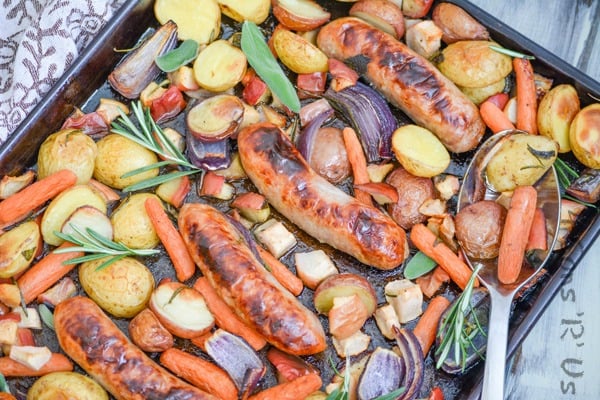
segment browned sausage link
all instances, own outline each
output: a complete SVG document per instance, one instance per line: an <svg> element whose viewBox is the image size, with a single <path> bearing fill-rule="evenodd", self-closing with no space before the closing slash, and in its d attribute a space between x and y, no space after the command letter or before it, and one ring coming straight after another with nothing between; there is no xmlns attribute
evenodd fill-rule
<svg viewBox="0 0 600 400"><path fill-rule="evenodd" d="M74 297L58 304L54 314L55 329L59 343L64 352L111 393L117 400L217 400L215 397L182 381L169 373L153 361L127 338L93 301L85 297Z"/></svg>
<svg viewBox="0 0 600 400"><path fill-rule="evenodd" d="M407 256L405 231L390 218L376 208L363 204L336 187L314 172L282 131L272 124L256 124L245 129L238 135L238 146L241 161L247 174L258 189L278 211L303 230L320 241L351 255L363 263L381 269L392 269L400 265Z"/></svg>
<svg viewBox="0 0 600 400"><path fill-rule="evenodd" d="M485 130L485 126L476 107L459 89L428 61L391 36L356 18L348 17L335 20L320 29L317 39L318 47L330 57L345 61L357 61L359 71L391 102L402 110L417 123L431 130L451 152L464 152L474 148L479 142Z"/></svg>
<svg viewBox="0 0 600 400"><path fill-rule="evenodd" d="M323 351L326 347L324 331L317 316L300 303L297 299L281 286L256 258L239 233L221 212L210 206L201 204L185 204L179 214L178 224L184 240L192 257L202 272L226 303L250 326L264 336L267 341L276 347L291 354L302 355L314 354Z"/></svg>

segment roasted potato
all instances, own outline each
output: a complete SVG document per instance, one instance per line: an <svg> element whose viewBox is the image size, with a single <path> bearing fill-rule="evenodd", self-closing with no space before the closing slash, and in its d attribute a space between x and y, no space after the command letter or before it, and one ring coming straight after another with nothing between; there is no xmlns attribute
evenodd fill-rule
<svg viewBox="0 0 600 400"><path fill-rule="evenodd" d="M391 217L404 229L410 229L414 224L426 222L427 217L419 212L419 209L424 202L435 197L435 192L433 183L431 178L423 177L419 177L411 174L406 170L402 168L397 168L388 175L385 182L395 187L398 193L398 201L388 205L388 211Z"/></svg>
<svg viewBox="0 0 600 400"><path fill-rule="evenodd" d="M445 171L450 162L450 156L447 150L435 135L431 131L416 125L409 124L396 129L392 136L392 149L401 165L409 172L415 176L428 177L432 177Z"/></svg>
<svg viewBox="0 0 600 400"><path fill-rule="evenodd" d="M92 176L94 169L94 165L97 152L97 148L96 144L90 137L79 130L73 129L64 129L50 135L41 145L38 154L38 179L44 178L63 169L68 169L74 172L77 176L77 183L81 184L87 183Z"/></svg>
<svg viewBox="0 0 600 400"><path fill-rule="evenodd" d="M271 38L272 45L282 63L295 73L302 74L307 74L317 72L328 72L328 57L317 47L302 37L282 27L275 29Z"/></svg>
<svg viewBox="0 0 600 400"><path fill-rule="evenodd" d="M349 15L359 18L375 26L379 29L393 36L397 39L402 38L405 32L404 17L401 8L396 5L392 2L388 0L360 0L353 5L349 11Z"/></svg>
<svg viewBox="0 0 600 400"><path fill-rule="evenodd" d="M146 266L134 258L125 257L101 269L97 269L107 258L82 263L79 267L79 278L81 285L88 296L96 302L105 311L118 318L131 318L145 308L153 291L155 282L152 274Z"/></svg>
<svg viewBox="0 0 600 400"><path fill-rule="evenodd" d="M99 210L104 213L108 212L105 201L88 185L76 185L64 191L51 201L51 202L44 212L41 223L41 231L44 241L50 245L57 246L63 243L63 240L54 234L54 232L61 232L65 222L79 207L90 206Z"/></svg>
<svg viewBox="0 0 600 400"><path fill-rule="evenodd" d="M39 249L40 244L40 230L38 224L34 221L27 221L0 235L0 278L10 278L29 268Z"/></svg>
<svg viewBox="0 0 600 400"><path fill-rule="evenodd" d="M450 44L458 41L467 40L489 40L489 34L486 28L469 15L466 11L454 4L442 2L437 5L433 11L432 18L435 23L443 32L442 41L447 44Z"/></svg>
<svg viewBox="0 0 600 400"><path fill-rule="evenodd" d="M160 201L156 195L148 193L137 193L127 198L111 215L111 221L113 225L114 236L114 240L132 248L141 249L147 249L155 247L159 243L159 239L145 208L145 202L147 198L153 197Z"/></svg>
<svg viewBox="0 0 600 400"><path fill-rule="evenodd" d="M576 115L571 124L569 134L571 147L574 155L580 162L589 168L600 169L600 103L595 103L581 109Z"/></svg>
<svg viewBox="0 0 600 400"><path fill-rule="evenodd" d="M157 317L149 308L145 308L132 319L128 326L129 335L134 343L144 351L149 352L162 352L174 346L174 340L172 334L162 325Z"/></svg>
<svg viewBox="0 0 600 400"><path fill-rule="evenodd" d="M470 87L458 87L471 101L477 105L479 105L488 98L493 95L500 93L504 90L506 83L506 78L502 78L502 79L487 86L470 88Z"/></svg>
<svg viewBox="0 0 600 400"><path fill-rule="evenodd" d="M154 153L129 139L117 134L109 134L97 142L98 152L94 169L94 178L103 183L114 188L121 189L144 180L157 176L159 172L158 168L149 170L126 178L121 178L124 174L139 168L146 167L157 162L157 157Z"/></svg>
<svg viewBox="0 0 600 400"><path fill-rule="evenodd" d="M334 305L333 300L337 297L358 295L366 307L369 315L373 314L377 306L377 300L375 292L371 284L363 276L351 273L344 273L331 275L321 282L317 287L314 294L314 301L315 309L320 313L327 314Z"/></svg>
<svg viewBox="0 0 600 400"><path fill-rule="evenodd" d="M351 169L343 139L342 133L340 129L333 127L323 127L318 131L310 158L308 161L310 165L317 173L333 183L339 183L351 175Z"/></svg>
<svg viewBox="0 0 600 400"><path fill-rule="evenodd" d="M217 0L218 3L223 14L239 22L243 22L245 19L251 21L257 24L261 24L268 17L271 7L271 0L246 0L242 1L236 0Z"/></svg>
<svg viewBox="0 0 600 400"><path fill-rule="evenodd" d="M485 87L501 80L507 76L512 70L512 61L511 57L493 50L488 46L493 45L497 45L493 42L480 40L478 41L461 41L450 44L442 51L442 60L437 65L439 70L452 81L459 86L472 88L475 87Z"/></svg>
<svg viewBox="0 0 600 400"><path fill-rule="evenodd" d="M485 168L485 172L488 183L498 192L512 191L518 186L533 185L552 165L557 157L558 145L555 141L544 136L521 133L523 134L513 134L504 141L498 151L493 155Z"/></svg>
<svg viewBox="0 0 600 400"><path fill-rule="evenodd" d="M170 20L174 21L177 25L177 33L180 40L192 39L201 44L206 44L217 38L220 34L221 18L221 10L216 0L156 0L154 4L154 12L157 20L163 25Z"/></svg>
<svg viewBox="0 0 600 400"><path fill-rule="evenodd" d="M247 60L245 55L241 50L225 40L217 40L209 45L200 52L193 65L194 75L197 82L201 87L210 91L217 92L225 91L232 88L242 80L247 68Z"/></svg>
<svg viewBox="0 0 600 400"><path fill-rule="evenodd" d="M490 259L498 256L501 237L507 210L502 206L494 201L484 200L469 205L461 209L457 214L455 219L456 237L460 245L469 257L477 259Z"/></svg>
<svg viewBox="0 0 600 400"><path fill-rule="evenodd" d="M37 379L33 384L27 393L27 400L58 400L62 399L75 400L108 400L108 394L97 382L90 378L79 373L73 372L52 372Z"/></svg>
<svg viewBox="0 0 600 400"><path fill-rule="evenodd" d="M569 132L570 126L573 119L580 109L580 104L578 94L576 90L572 85L566 84L562 84L553 88L543 97L538 106L537 119L539 133L556 141L559 145L559 152L562 153L571 151Z"/></svg>
<svg viewBox="0 0 600 400"><path fill-rule="evenodd" d="M315 1L311 0L273 0L273 14L278 21L284 26L289 29L301 32L311 31L319 27L329 21L331 15Z"/></svg>

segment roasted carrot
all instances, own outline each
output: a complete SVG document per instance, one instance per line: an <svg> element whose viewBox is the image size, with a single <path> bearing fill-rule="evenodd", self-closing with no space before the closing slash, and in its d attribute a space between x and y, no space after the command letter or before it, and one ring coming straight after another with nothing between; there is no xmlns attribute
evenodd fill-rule
<svg viewBox="0 0 600 400"><path fill-rule="evenodd" d="M371 182L368 174L366 158L361 144L355 131L349 127L345 127L342 132L345 146L353 174L354 185L365 184ZM354 193L355 198L364 203L369 205L373 204L370 196L367 192L355 188Z"/></svg>
<svg viewBox="0 0 600 400"><path fill-rule="evenodd" d="M208 331L201 335L193 338L190 341L204 352L206 352L205 342L213 335L213 331Z"/></svg>
<svg viewBox="0 0 600 400"><path fill-rule="evenodd" d="M212 363L201 358L174 348L170 348L163 352L160 357L160 361L166 368L170 370L176 375L182 378L198 388L223 400L238 400L238 391L234 383L229 376L224 370Z"/></svg>
<svg viewBox="0 0 600 400"><path fill-rule="evenodd" d="M16 400L16 397L15 397L11 394L10 393L0 392L0 400Z"/></svg>
<svg viewBox="0 0 600 400"><path fill-rule="evenodd" d="M502 234L499 251L498 262L498 279L505 284L510 284L516 281L520 273L529 236L535 213L537 201L537 191L531 186L519 186L514 191L506 217Z"/></svg>
<svg viewBox="0 0 600 400"><path fill-rule="evenodd" d="M487 100L480 105L480 113L483 120L488 127L493 133L497 133L504 130L514 130L515 127L503 111L492 102Z"/></svg>
<svg viewBox="0 0 600 400"><path fill-rule="evenodd" d="M513 68L515 72L516 86L517 112L517 118L516 127L531 134L538 134L537 123L537 96L533 69L530 61L524 58L513 58Z"/></svg>
<svg viewBox="0 0 600 400"><path fill-rule="evenodd" d="M76 184L77 180L77 176L70 170L65 169L57 172L30 185L0 202L0 229L18 222L24 218L31 212L66 189Z"/></svg>
<svg viewBox="0 0 600 400"><path fill-rule="evenodd" d="M410 235L410 239L415 246L429 257L433 259L441 267L447 272L450 277L461 289L465 288L472 273L469 267L444 243L431 231L424 224L417 224L413 226ZM476 279L474 284L476 288L479 286L479 281Z"/></svg>
<svg viewBox="0 0 600 400"><path fill-rule="evenodd" d="M252 396L250 396L248 400L302 400L312 393L320 389L322 381L319 375L315 374L308 374L291 381L279 384L266 389Z"/></svg>
<svg viewBox="0 0 600 400"><path fill-rule="evenodd" d="M41 260L26 271L17 281L18 286L21 291L25 303L28 304L53 285L72 270L77 264L64 264L64 262L74 258L83 256L84 252L72 252L60 254L50 252ZM61 249L75 246L71 243L65 241L59 248Z"/></svg>
<svg viewBox="0 0 600 400"><path fill-rule="evenodd" d="M447 309L450 304L449 300L442 296L438 296L431 299L427 307L422 315L419 319L413 331L419 342L424 355L428 355L427 354L436 337L438 326L442 313Z"/></svg>
<svg viewBox="0 0 600 400"><path fill-rule="evenodd" d="M536 208L533 219L532 225L529 234L526 250L547 250L548 246L547 239L547 234L546 219L543 210L540 208Z"/></svg>
<svg viewBox="0 0 600 400"><path fill-rule="evenodd" d="M260 246L256 246L260 255L267 266L270 270L272 275L276 278L278 282L294 295L297 296L301 293L304 287L302 280L289 270L281 261L274 257L271 253Z"/></svg>
<svg viewBox="0 0 600 400"><path fill-rule="evenodd" d="M225 302L220 297L205 277L200 277L193 286L203 295L209 309L215 318L216 325L229 332L244 338L253 349L258 350L262 349L266 344L266 340L237 316Z"/></svg>
<svg viewBox="0 0 600 400"><path fill-rule="evenodd" d="M170 220L163 208L159 200L153 197L148 197L145 202L145 208L152 223L173 264L178 280L183 282L189 279L194 275L196 267L181 236Z"/></svg>
<svg viewBox="0 0 600 400"><path fill-rule="evenodd" d="M6 356L4 357L0 357L0 373L6 377L16 377L41 376L52 372L67 371L73 371L73 365L67 357L59 353L52 353L51 359L38 370L35 370Z"/></svg>

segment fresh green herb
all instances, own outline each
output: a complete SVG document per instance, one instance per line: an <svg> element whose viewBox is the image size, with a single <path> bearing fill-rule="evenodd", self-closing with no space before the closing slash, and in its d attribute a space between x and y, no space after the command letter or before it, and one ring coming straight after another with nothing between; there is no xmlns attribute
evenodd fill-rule
<svg viewBox="0 0 600 400"><path fill-rule="evenodd" d="M48 307L44 304L40 304L38 308L38 309L41 319L44 323L46 325L53 330L55 330L54 325L54 319L53 314Z"/></svg>
<svg viewBox="0 0 600 400"><path fill-rule="evenodd" d="M527 148L530 153L536 158L541 165L543 165L542 159L546 159L544 160L550 159L556 156L556 151L552 150L548 151L538 150L532 147L528 144L527 143Z"/></svg>
<svg viewBox="0 0 600 400"><path fill-rule="evenodd" d="M1 372L0 375L0 392L6 393L10 393L10 390L3 374Z"/></svg>
<svg viewBox="0 0 600 400"><path fill-rule="evenodd" d="M140 127L138 128L131 119L120 110L119 111L121 115L118 119L112 123L112 132L121 135L154 152L162 157L165 161L158 162L148 166L133 170L122 176L122 178L128 177L153 169L169 165L181 167L185 169L147 179L125 188L122 191L129 192L149 188L182 176L195 174L203 170L190 163L180 150L177 148L153 119L148 108L144 111L140 101L131 104L134 116L135 116Z"/></svg>
<svg viewBox="0 0 600 400"><path fill-rule="evenodd" d="M463 372L465 367L467 350L470 348L474 349L481 358L485 358L475 347L472 340L479 332L486 337L486 332L479 322L475 312L472 313L475 322L475 326L465 326L465 316L468 312L473 311L471 301L475 279L482 265L478 265L472 274L464 290L448 311L447 315L443 320L438 335L442 334L441 342L436 351L437 360L436 368L440 368L448 356L451 350L454 349L454 361L462 366Z"/></svg>
<svg viewBox="0 0 600 400"><path fill-rule="evenodd" d="M73 234L66 234L55 231L55 235L60 238L69 242L73 243L78 246L67 247L54 250L54 253L61 254L72 252L82 252L87 254L87 255L64 261L64 265L75 264L97 260L107 257L109 258L96 268L97 271L105 268L115 262L128 256L147 256L156 254L160 251L153 249L132 249L119 242L115 242L104 237L89 227L84 231L71 224L72 229L76 232Z"/></svg>
<svg viewBox="0 0 600 400"><path fill-rule="evenodd" d="M489 48L497 52L513 57L518 58L522 58L530 60L534 60L535 58L536 57L530 55L526 55L522 53L508 49L498 46L493 45L489 45Z"/></svg>
<svg viewBox="0 0 600 400"><path fill-rule="evenodd" d="M248 60L249 64L253 67L257 74L267 85L276 97L278 97L292 112L299 113L300 109L300 102L295 89L273 56L268 46L262 33L255 23L245 20L242 26L241 48Z"/></svg>
<svg viewBox="0 0 600 400"><path fill-rule="evenodd" d="M180 67L187 64L196 58L198 51L198 44L194 39L189 39L182 42L180 46L156 58L155 61L156 65L164 72L171 72L176 70Z"/></svg>
<svg viewBox="0 0 600 400"><path fill-rule="evenodd" d="M186 286L181 286L175 290L166 304L171 304L172 302L183 290L189 288Z"/></svg>
<svg viewBox="0 0 600 400"><path fill-rule="evenodd" d="M562 199L563 198L569 199L585 206L590 207L596 209L596 205L581 200L569 195L565 193L567 188L581 175L571 167L564 161L557 157L554 164L558 179Z"/></svg>
<svg viewBox="0 0 600 400"><path fill-rule="evenodd" d="M12 281L13 283L19 290L20 299L21 307L23 311L25 316L28 317L27 305L24 297L22 292L19 287L18 284L17 280L13 277L12 276Z"/></svg>
<svg viewBox="0 0 600 400"><path fill-rule="evenodd" d="M404 270L404 277L411 280L421 276L429 272L434 269L437 263L426 255L423 252L419 251L410 259L406 266Z"/></svg>

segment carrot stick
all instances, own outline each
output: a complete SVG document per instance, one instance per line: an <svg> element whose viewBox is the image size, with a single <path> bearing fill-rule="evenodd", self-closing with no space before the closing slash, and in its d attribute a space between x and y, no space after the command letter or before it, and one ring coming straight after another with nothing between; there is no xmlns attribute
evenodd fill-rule
<svg viewBox="0 0 600 400"><path fill-rule="evenodd" d="M536 208L535 211L526 249L527 251L539 249L544 251L548 249L547 236L547 232L546 221L544 213L541 208Z"/></svg>
<svg viewBox="0 0 600 400"><path fill-rule="evenodd" d="M256 246L261 257L270 270L272 275L276 278L278 282L294 295L299 296L304 287L302 280L289 270L281 261L274 257L271 253L260 246Z"/></svg>
<svg viewBox="0 0 600 400"><path fill-rule="evenodd" d="M433 259L437 264L447 272L450 277L461 289L465 288L472 273L469 267L445 244L432 232L424 224L417 224L413 226L410 235L410 239L415 246L429 257ZM476 278L474 286L479 287L479 282Z"/></svg>
<svg viewBox="0 0 600 400"><path fill-rule="evenodd" d="M0 392L0 400L16 400L16 398L12 395L10 393Z"/></svg>
<svg viewBox="0 0 600 400"><path fill-rule="evenodd" d="M537 123L537 96L536 92L533 68L529 60L522 58L513 58L513 68L515 72L516 84L517 114L517 120L516 127L531 134L538 134Z"/></svg>
<svg viewBox="0 0 600 400"><path fill-rule="evenodd" d="M0 229L11 225L23 219L31 212L66 189L74 185L77 181L77 176L70 170L65 169L57 172L30 185L9 197L0 203Z"/></svg>
<svg viewBox="0 0 600 400"><path fill-rule="evenodd" d="M194 275L196 267L194 262L190 255L184 242L176 228L172 224L168 216L164 210L159 200L153 197L148 197L145 202L145 208L152 223L160 239L171 259L179 281L183 282L189 279Z"/></svg>
<svg viewBox="0 0 600 400"><path fill-rule="evenodd" d="M229 332L244 338L253 349L258 350L262 349L266 344L266 340L259 334L236 315L231 309L220 297L205 277L201 277L194 283L194 289L198 290L203 295L209 309L213 315L217 326Z"/></svg>
<svg viewBox="0 0 600 400"><path fill-rule="evenodd" d="M485 100L480 106L480 113L483 120L488 127L493 133L497 133L504 130L514 130L515 127L503 111L492 102Z"/></svg>
<svg viewBox="0 0 600 400"><path fill-rule="evenodd" d="M222 400L238 400L238 391L234 383L225 371L212 363L201 358L175 348L171 348L164 351L160 357L160 362L175 374L200 389L213 395Z"/></svg>
<svg viewBox="0 0 600 400"><path fill-rule="evenodd" d="M39 295L51 287L59 280L71 271L77 264L64 264L64 262L74 258L83 256L84 252L72 252L60 254L50 252L41 260L26 271L17 281L18 286L21 291L24 300L27 305ZM58 248L61 249L75 246L69 242L65 242Z"/></svg>
<svg viewBox="0 0 600 400"><path fill-rule="evenodd" d="M204 352L206 353L206 349L205 344L207 340L211 337L212 337L213 333L212 331L208 331L201 335L190 339L191 343L198 347L199 348Z"/></svg>
<svg viewBox="0 0 600 400"><path fill-rule="evenodd" d="M67 371L73 371L73 365L67 357L59 353L52 353L51 359L38 370L35 370L6 356L4 357L0 357L0 373L7 377L22 377L41 376L52 372Z"/></svg>
<svg viewBox="0 0 600 400"><path fill-rule="evenodd" d="M355 131L349 127L345 127L342 132L346 150L353 174L354 185L366 184L370 182L367 167L367 163L362 146ZM365 204L372 205L372 200L370 195L366 192L355 188L354 193L354 197Z"/></svg>
<svg viewBox="0 0 600 400"><path fill-rule="evenodd" d="M502 283L507 284L514 283L517 279L520 273L529 236L535 213L537 200L537 191L531 186L519 186L514 190L510 205L506 217L499 249L498 264L498 278Z"/></svg>
<svg viewBox="0 0 600 400"><path fill-rule="evenodd" d="M421 346L424 355L426 355L434 342L437 332L439 321L443 312L447 309L450 304L449 300L442 296L437 296L430 301L425 311L419 319L413 331Z"/></svg>
<svg viewBox="0 0 600 400"><path fill-rule="evenodd" d="M252 396L250 396L248 400L302 400L312 393L320 389L322 381L319 375L315 374L308 374L288 382L283 383L273 386L258 393Z"/></svg>

